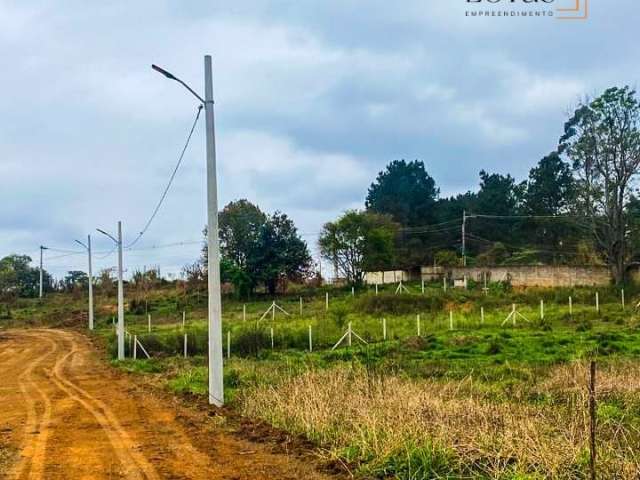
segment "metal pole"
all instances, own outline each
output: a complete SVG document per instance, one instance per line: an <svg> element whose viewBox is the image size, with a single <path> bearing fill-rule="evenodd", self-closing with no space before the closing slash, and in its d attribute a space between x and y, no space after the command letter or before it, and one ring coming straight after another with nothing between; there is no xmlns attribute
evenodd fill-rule
<svg viewBox="0 0 640 480"><path fill-rule="evenodd" d="M221 407L224 403L223 377L221 301L218 226L218 212L216 166L215 136L212 67L212 60L210 55L204 56L205 92L206 144L207 172L208 254L208 339L209 403Z"/></svg>
<svg viewBox="0 0 640 480"><path fill-rule="evenodd" d="M87 245L88 255L88 277L89 309L89 329L92 330L94 329L94 316L93 293L93 288L92 265L92 256L91 237L92 236L88 235L88 241Z"/></svg>
<svg viewBox="0 0 640 480"><path fill-rule="evenodd" d="M125 356L125 337L124 314L124 302L123 279L123 253L122 249L123 245L122 238L122 226L121 221L118 221L117 233L118 255L118 336L118 360L124 360Z"/></svg>

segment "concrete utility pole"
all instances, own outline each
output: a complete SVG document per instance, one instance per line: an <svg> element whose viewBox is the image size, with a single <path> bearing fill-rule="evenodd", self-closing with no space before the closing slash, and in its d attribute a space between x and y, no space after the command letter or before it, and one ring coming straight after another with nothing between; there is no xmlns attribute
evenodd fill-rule
<svg viewBox="0 0 640 480"><path fill-rule="evenodd" d="M208 333L209 403L221 407L224 403L223 378L223 360L220 275L218 227L218 213L216 163L214 111L212 71L212 60L210 55L205 55L204 60L205 98L204 99L184 82L167 71L155 65L151 67L167 78L176 81L182 85L205 106L206 130L207 188L208 233L207 237L208 257Z"/></svg>
<svg viewBox="0 0 640 480"><path fill-rule="evenodd" d="M48 249L48 248L44 246L40 246L40 258L39 279L39 298L42 299L43 297L43 251Z"/></svg>
<svg viewBox="0 0 640 480"><path fill-rule="evenodd" d="M467 211L463 210L462 232L462 252L463 266L466 266L466 216L466 212Z"/></svg>
<svg viewBox="0 0 640 480"><path fill-rule="evenodd" d="M118 250L118 319L117 332L118 360L125 360L125 345L124 306L123 273L123 253L122 230L122 226L121 221L118 221L117 238L114 237L110 234L100 229L96 230L108 237L116 243Z"/></svg>
<svg viewBox="0 0 640 480"><path fill-rule="evenodd" d="M92 236L88 235L86 244L78 240L74 240L86 249L88 253L88 277L89 311L88 313L89 329L92 330L94 329L94 317L93 294L93 287L92 264L91 237Z"/></svg>

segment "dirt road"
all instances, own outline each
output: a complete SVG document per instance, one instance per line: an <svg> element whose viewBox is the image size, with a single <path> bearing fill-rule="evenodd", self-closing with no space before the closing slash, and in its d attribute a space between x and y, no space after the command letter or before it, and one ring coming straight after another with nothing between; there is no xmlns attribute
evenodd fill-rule
<svg viewBox="0 0 640 480"><path fill-rule="evenodd" d="M116 373L100 359L86 338L77 333L55 330L16 330L0 333L0 479L168 479L326 479L308 463L292 456L272 453L268 445L244 440L216 426L204 416L182 411L189 410L156 397L146 390L135 387L130 379Z"/></svg>

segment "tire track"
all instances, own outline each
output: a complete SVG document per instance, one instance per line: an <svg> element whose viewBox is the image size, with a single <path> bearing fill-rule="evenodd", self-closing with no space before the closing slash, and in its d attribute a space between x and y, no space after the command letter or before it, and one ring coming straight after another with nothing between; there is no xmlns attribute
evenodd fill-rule
<svg viewBox="0 0 640 480"><path fill-rule="evenodd" d="M27 414L20 453L20 460L12 472L13 477L19 479L26 470L29 479L42 479L44 461L52 411L51 400L44 390L33 380L33 372L46 358L56 353L58 347L56 343L44 336L35 335L35 337L49 343L49 350L29 363L26 368L18 377L19 388L26 404ZM38 415L37 403L32 397L34 390L40 398L43 405L42 415ZM37 432L36 438L30 442L30 434Z"/></svg>
<svg viewBox="0 0 640 480"><path fill-rule="evenodd" d="M107 435L117 457L125 472L126 478L136 479L143 478L150 480L161 480L159 476L153 467L142 454L137 451L137 446L121 425L117 418L106 404L91 395L85 390L70 380L64 373L64 365L75 355L79 353L78 345L75 340L69 338L71 345L71 350L57 361L52 370L53 375L52 380L59 388L88 411L98 422Z"/></svg>

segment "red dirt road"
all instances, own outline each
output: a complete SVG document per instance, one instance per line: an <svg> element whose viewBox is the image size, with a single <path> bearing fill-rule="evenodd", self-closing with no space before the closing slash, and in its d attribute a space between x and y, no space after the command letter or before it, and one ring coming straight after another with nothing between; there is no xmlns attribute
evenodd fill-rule
<svg viewBox="0 0 640 480"><path fill-rule="evenodd" d="M158 398L146 390L135 387L130 379L116 373L100 359L86 338L79 334L67 331L43 330L16 330L0 333L0 479L67 479L236 479L304 479L317 480L330 478L315 470L311 463L292 456L273 453L268 444L250 442L227 432L206 416Z"/></svg>

